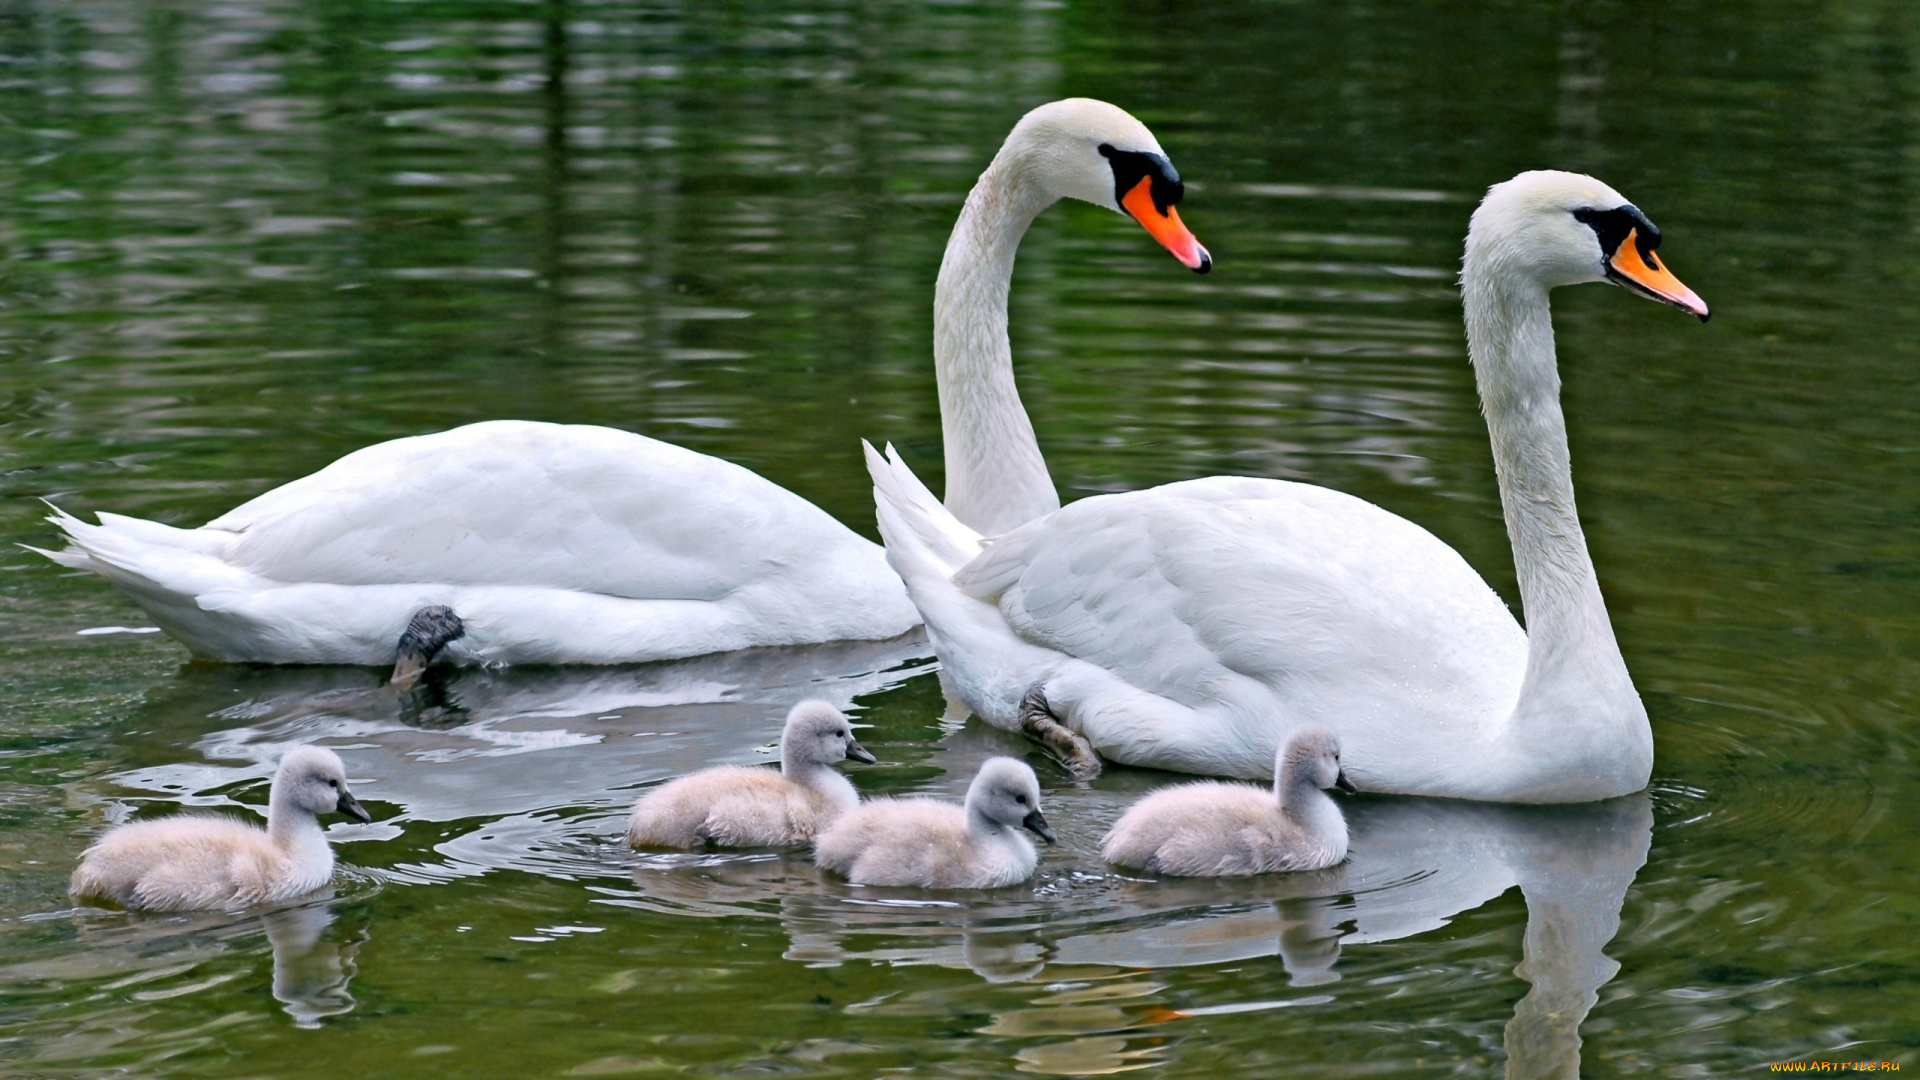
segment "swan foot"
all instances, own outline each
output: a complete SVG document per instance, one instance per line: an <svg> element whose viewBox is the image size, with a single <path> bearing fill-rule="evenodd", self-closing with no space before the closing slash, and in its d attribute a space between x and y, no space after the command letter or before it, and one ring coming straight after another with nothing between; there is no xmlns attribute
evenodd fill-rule
<svg viewBox="0 0 1920 1080"><path fill-rule="evenodd" d="M1026 693L1020 704L1018 719L1021 732L1037 744L1064 767L1076 780L1090 780L1100 775L1104 766L1088 740L1067 728L1051 710L1042 686L1035 686Z"/></svg>
<svg viewBox="0 0 1920 1080"><path fill-rule="evenodd" d="M414 614L398 640L396 663L389 683L404 689L411 688L425 669L448 644L465 635L465 625L451 608L436 605L423 608Z"/></svg>

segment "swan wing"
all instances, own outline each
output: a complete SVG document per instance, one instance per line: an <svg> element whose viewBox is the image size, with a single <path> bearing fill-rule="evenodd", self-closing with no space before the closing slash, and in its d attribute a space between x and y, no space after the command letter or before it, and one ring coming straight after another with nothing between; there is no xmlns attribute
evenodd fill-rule
<svg viewBox="0 0 1920 1080"><path fill-rule="evenodd" d="M228 563L274 581L364 585L411 583L536 586L643 599L716 600L817 545L865 543L816 507L740 466L636 434L593 426L497 421L375 445L348 455L318 472L269 492L210 522L205 530L231 534L224 556Z"/></svg>
<svg viewBox="0 0 1920 1080"><path fill-rule="evenodd" d="M959 589L996 604L1009 625L1022 639L1096 665L1128 684L1196 709L1335 723L1337 731L1370 714L1386 720L1433 709L1482 719L1511 707L1525 663L1525 637L1502 602L1457 553L1419 526L1352 496L1310 485L1254 478L1219 477L1083 500L1001 537L953 576Z"/></svg>

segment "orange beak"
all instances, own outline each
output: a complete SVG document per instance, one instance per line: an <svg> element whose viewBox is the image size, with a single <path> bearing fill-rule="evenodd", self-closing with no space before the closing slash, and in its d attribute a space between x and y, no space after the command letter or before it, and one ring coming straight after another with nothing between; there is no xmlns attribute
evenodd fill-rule
<svg viewBox="0 0 1920 1080"><path fill-rule="evenodd" d="M1121 204L1145 229L1156 240L1186 267L1204 275L1211 269L1212 263L1209 253L1183 224L1173 206L1168 206L1163 215L1151 197L1151 177L1143 177L1122 199Z"/></svg>
<svg viewBox="0 0 1920 1080"><path fill-rule="evenodd" d="M1641 252L1637 244L1637 229L1633 229L1620 242L1608 264L1608 276L1632 290L1655 300L1678 307L1696 316L1703 322L1709 320L1710 312L1705 302L1666 268L1653 252Z"/></svg>

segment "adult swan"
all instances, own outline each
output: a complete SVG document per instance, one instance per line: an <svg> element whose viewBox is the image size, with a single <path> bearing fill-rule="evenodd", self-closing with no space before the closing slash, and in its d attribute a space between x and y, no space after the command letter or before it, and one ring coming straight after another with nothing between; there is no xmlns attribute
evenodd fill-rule
<svg viewBox="0 0 1920 1080"><path fill-rule="evenodd" d="M1183 771L1253 777L1269 774L1277 745L1298 724L1322 722L1339 734L1344 772L1362 790L1507 801L1566 802L1607 798L1644 788L1653 762L1650 724L1617 648L1576 513L1548 299L1551 287L1605 279L1707 319L1708 307L1657 260L1658 231L1636 207L1598 180L1560 172L1528 172L1491 189L1471 220L1461 278L1469 349L1489 429L1528 627L1526 631L1458 554L1419 526L1352 496L1308 484L1222 476L1083 500L987 542L948 515L897 457L867 453L888 555L923 615L952 690L980 717L1034 736L1081 774L1097 771L1100 759Z"/></svg>
<svg viewBox="0 0 1920 1080"><path fill-rule="evenodd" d="M364 448L190 531L104 512L96 526L55 510L71 545L51 558L104 576L197 655L230 662L396 664L396 679L410 675L441 652L458 663L613 663L675 658L749 647L893 637L917 625L918 616L882 551L810 503L738 465L629 432L593 426L495 420ZM1021 119L968 198L947 247L936 289L935 355L955 514L977 527L1001 531L1060 506L1012 378L1005 301L1019 241L1035 216L1062 196L1083 199L1132 216L1189 268L1205 273L1211 258L1178 219L1182 182L1147 127L1113 105L1077 98L1040 107Z"/></svg>

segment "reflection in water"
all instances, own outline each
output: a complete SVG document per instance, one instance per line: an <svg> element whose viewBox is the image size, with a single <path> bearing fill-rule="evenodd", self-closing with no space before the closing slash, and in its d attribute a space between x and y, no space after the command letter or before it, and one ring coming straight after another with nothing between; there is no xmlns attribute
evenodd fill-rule
<svg viewBox="0 0 1920 1080"><path fill-rule="evenodd" d="M323 1018L347 1014L357 1006L348 986L356 973L355 956L369 937L369 917L357 904L343 920L339 906L365 897L368 883L350 879L345 897L335 897L332 888L298 905L240 917L227 911L153 915L82 908L36 919L74 919L81 947L56 958L19 962L0 967L0 991L19 1004L67 984L92 988L96 999L120 1003L100 1010L82 1032L68 1035L68 1056L82 1056L136 1043L165 1056L170 1046L190 1046L203 1035L203 1030L149 1028L154 1003L189 998L253 978L263 936L271 958L271 993L298 1027L315 1028ZM248 1016L230 1014L212 1026L242 1021Z"/></svg>
<svg viewBox="0 0 1920 1080"><path fill-rule="evenodd" d="M349 1013L356 1005L348 986L356 971L353 958L369 937L364 926L342 940L322 942L322 935L337 919L329 906L312 904L265 914L260 919L273 950L273 994L298 1027L318 1027L321 1018Z"/></svg>

